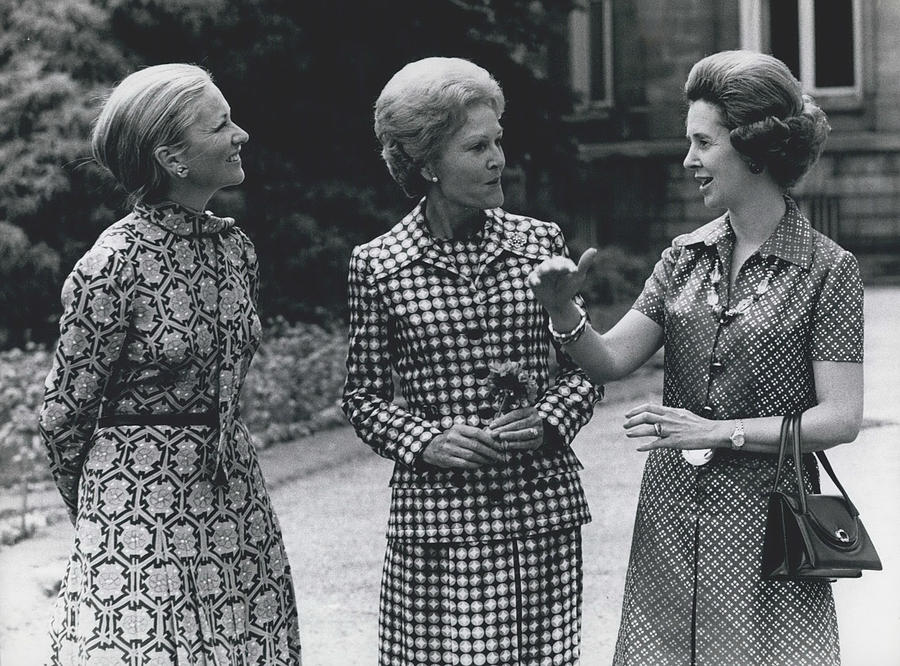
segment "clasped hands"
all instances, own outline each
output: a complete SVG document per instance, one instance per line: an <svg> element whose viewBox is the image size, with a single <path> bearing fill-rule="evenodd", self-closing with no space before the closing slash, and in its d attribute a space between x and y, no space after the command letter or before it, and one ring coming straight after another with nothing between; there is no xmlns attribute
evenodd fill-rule
<svg viewBox="0 0 900 666"><path fill-rule="evenodd" d="M474 469L483 466L506 462L506 452L529 451L537 449L544 442L544 425L539 413L533 405L525 408L516 409L500 416L490 423L486 429L460 424L455 424L429 442L421 456L425 462L438 467Z"/></svg>

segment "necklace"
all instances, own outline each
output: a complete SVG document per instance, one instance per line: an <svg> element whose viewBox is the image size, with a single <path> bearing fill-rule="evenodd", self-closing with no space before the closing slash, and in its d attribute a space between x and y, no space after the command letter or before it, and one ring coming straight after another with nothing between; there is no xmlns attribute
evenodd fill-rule
<svg viewBox="0 0 900 666"><path fill-rule="evenodd" d="M717 261L709 274L710 285L706 300L708 304L719 317L720 323L727 324L743 314L769 290L771 281L777 264L769 259L767 272L757 284L752 294L743 298L733 307L725 309L721 306L717 288L722 279L722 274Z"/></svg>

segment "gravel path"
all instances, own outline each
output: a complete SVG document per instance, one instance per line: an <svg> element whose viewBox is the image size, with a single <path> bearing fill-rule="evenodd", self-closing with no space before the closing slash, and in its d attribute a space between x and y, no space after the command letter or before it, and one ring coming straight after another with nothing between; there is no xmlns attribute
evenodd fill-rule
<svg viewBox="0 0 900 666"><path fill-rule="evenodd" d="M389 496L387 484L392 466L359 443L349 428L340 428L262 452L262 464L282 524L300 603L305 666L375 666L379 579ZM897 505L900 470L900 364L894 343L900 305L900 288L867 289L866 427L855 444L835 449L830 456L846 488L858 506L881 555L886 571L835 584L845 666L886 666L900 664L900 524ZM608 387L608 399L599 406L591 423L581 432L573 445L585 465L583 478L595 521L584 530L585 573L584 642L582 666L604 666L611 661L643 457L621 435L622 415L629 406L648 399L658 400L661 382L658 368L649 368ZM25 666L43 663L46 622L73 535L67 522L41 529L33 538L0 552L0 665Z"/></svg>

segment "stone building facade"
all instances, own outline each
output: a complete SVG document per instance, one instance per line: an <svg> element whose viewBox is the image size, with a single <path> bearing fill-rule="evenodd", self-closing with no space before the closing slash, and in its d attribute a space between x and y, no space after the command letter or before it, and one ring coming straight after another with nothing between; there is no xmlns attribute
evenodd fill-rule
<svg viewBox="0 0 900 666"><path fill-rule="evenodd" d="M786 62L827 113L833 130L821 159L793 193L815 225L854 251L900 251L900 39L900 3L895 0L579 0L579 8L571 13L560 43L551 53L548 75L567 77L581 97L577 110L568 118L578 138L583 167L581 181L571 185L566 197L574 217L571 236L589 244L619 243L638 249L657 249L676 234L693 228L712 218L681 163L685 153L683 85L692 64L705 55L724 49L748 48L772 53Z"/></svg>

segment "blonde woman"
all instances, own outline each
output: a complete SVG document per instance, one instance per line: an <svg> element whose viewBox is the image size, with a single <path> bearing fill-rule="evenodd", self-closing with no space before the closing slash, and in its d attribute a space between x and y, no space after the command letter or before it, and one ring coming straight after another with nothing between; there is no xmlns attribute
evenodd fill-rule
<svg viewBox="0 0 900 666"><path fill-rule="evenodd" d="M60 336L40 415L41 431L50 456L51 469L75 527L75 544L51 624L52 664L241 663L295 665L300 663L298 621L293 587L280 532L247 431L236 408L241 385L261 335L257 309L258 263L250 239L230 220L204 210L214 192L244 181L240 152L250 136L233 121L229 105L206 71L193 65L171 64L146 68L125 78L111 93L97 119L92 138L94 157L113 174L134 205L130 213L107 228L74 268L63 286Z"/></svg>

